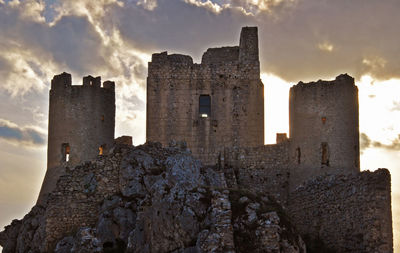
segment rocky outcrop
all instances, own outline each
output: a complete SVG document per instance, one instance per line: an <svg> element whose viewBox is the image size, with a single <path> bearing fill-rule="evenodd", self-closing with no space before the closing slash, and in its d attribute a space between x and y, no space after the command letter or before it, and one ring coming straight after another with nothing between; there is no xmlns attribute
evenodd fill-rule
<svg viewBox="0 0 400 253"><path fill-rule="evenodd" d="M305 245L286 217L281 207L272 199L265 194L254 194L244 189L228 188L224 173L217 168L203 167L200 162L193 158L183 143L175 143L172 147L162 148L159 144L151 143L137 147L119 145L112 149L108 155L99 157L96 161L86 163L76 167L66 169L66 174L60 178L55 191L50 194L45 205L35 207L20 221L15 221L0 233L0 244L4 247L3 252L105 252L169 252L180 253L203 252L305 252Z"/></svg>
<svg viewBox="0 0 400 253"><path fill-rule="evenodd" d="M41 206L34 206L30 212L21 220L13 220L11 225L6 226L4 231L0 233L0 245L3 246L3 252L39 252L43 251L42 247L42 243L44 239L44 228L43 224L45 224L44 215L45 209Z"/></svg>

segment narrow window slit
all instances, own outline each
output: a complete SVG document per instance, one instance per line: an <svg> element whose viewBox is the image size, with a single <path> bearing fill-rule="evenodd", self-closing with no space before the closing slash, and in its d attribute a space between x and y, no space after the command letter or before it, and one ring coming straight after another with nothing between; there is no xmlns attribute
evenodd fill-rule
<svg viewBox="0 0 400 253"><path fill-rule="evenodd" d="M328 143L326 142L322 142L321 145L321 150L322 154L321 161L321 165L324 165L329 166L329 150Z"/></svg>
<svg viewBox="0 0 400 253"><path fill-rule="evenodd" d="M61 148L62 158L62 162L69 162L70 158L70 147L69 143L63 143Z"/></svg>
<svg viewBox="0 0 400 253"><path fill-rule="evenodd" d="M299 146L297 149L296 147L296 153L297 163L300 164L301 162L301 151Z"/></svg>

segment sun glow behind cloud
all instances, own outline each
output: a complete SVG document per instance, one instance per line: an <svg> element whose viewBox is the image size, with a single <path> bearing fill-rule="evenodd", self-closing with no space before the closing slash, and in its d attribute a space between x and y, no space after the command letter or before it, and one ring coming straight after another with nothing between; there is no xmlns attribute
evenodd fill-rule
<svg viewBox="0 0 400 253"><path fill-rule="evenodd" d="M322 42L324 43L319 43L317 46L320 50L330 52L332 52L334 48L333 44L332 44L328 42Z"/></svg>
<svg viewBox="0 0 400 253"><path fill-rule="evenodd" d="M260 75L264 86L264 107L265 141L266 144L272 144L276 143L276 133L285 133L289 134L289 89L293 84L288 83L273 74L268 74L264 73Z"/></svg>

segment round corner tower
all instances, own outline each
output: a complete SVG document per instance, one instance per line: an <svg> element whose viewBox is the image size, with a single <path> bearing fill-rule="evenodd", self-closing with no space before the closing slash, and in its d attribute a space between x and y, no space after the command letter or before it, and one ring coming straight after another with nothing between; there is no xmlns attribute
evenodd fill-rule
<svg viewBox="0 0 400 253"><path fill-rule="evenodd" d="M115 118L115 83L107 80L101 87L101 78L89 76L83 78L83 85L72 85L70 73L64 73L54 76L51 82L51 89L49 93L49 115L48 138L48 149L47 170L40 194L38 202L44 194L51 192L58 178L64 171L64 166L74 166L82 162L93 159L100 155L113 145L114 140Z"/></svg>
<svg viewBox="0 0 400 253"><path fill-rule="evenodd" d="M354 79L346 74L337 77L332 81L320 81L305 84L301 82L290 89L289 108L291 149L290 154L292 177L299 181L303 181L311 177L329 172L330 173L350 173L360 171L359 156L359 132L358 97L358 89L354 82Z"/></svg>

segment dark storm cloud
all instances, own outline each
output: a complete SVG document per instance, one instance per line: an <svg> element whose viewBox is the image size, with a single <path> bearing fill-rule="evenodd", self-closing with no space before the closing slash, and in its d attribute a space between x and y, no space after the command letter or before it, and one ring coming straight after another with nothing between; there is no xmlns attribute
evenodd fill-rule
<svg viewBox="0 0 400 253"><path fill-rule="evenodd" d="M32 128L23 128L18 126L14 124L11 124L6 121L0 120L0 138L8 140L13 142L32 145L39 146L45 145L46 143L46 139L44 135L36 130Z"/></svg>
<svg viewBox="0 0 400 253"><path fill-rule="evenodd" d="M394 0L377 1L373 0L305 0L261 1L258 6L246 0L211 1L221 6L218 11L200 4L205 1L183 0L161 0L152 2L155 7L146 8L146 1L124 1L124 5L111 1L87 2L86 7L90 17L68 10L51 26L45 22L33 21L22 17L23 10L16 8L0 7L0 33L3 45L0 49L15 48L28 49L32 51L36 62L51 60L62 70L71 71L80 75L109 72L115 76L122 75L128 78L138 78L143 80L144 66L125 59L116 65L108 61L115 51L124 50L120 45L105 45L104 40L93 26L97 23L107 36L119 34L124 45L132 49L136 49L149 54L165 50L192 55L196 61L200 60L203 52L209 47L229 45L237 45L240 28L247 25L255 25L259 26L261 64L263 72L273 73L289 81L309 80L330 77L346 72L357 77L369 73L378 78L385 79L393 77L400 77L400 63L397 59L400 54L398 26L400 25L400 16L396 14L400 6L400 1ZM47 4L43 12L44 20L53 20L56 12L51 6L61 7L61 3L76 4L72 1L55 1ZM105 7L99 13L97 4ZM37 68L35 73L43 72L43 69Z"/></svg>
<svg viewBox="0 0 400 253"><path fill-rule="evenodd" d="M189 4L179 0L162 0L158 2L157 7L151 11L133 3L127 4L123 7L116 6L110 11L110 15L117 18L115 23L116 27L121 33L124 39L128 41L135 47L148 52L157 52L162 50L166 50L193 55L199 61L203 52L210 46L237 45L240 28L243 24L255 24L254 19L248 16L243 15L239 10L231 9L226 9L219 13L214 13L208 9Z"/></svg>
<svg viewBox="0 0 400 253"><path fill-rule="evenodd" d="M102 41L99 35L94 29L86 17L70 16L64 16L53 26L49 26L45 23L30 22L22 20L17 21L13 26L4 25L0 25L3 31L2 34L10 40L18 42L18 46L31 51L38 61L47 61L51 60L59 65L67 68L71 71L78 73L87 73L105 64L102 54L101 45ZM13 47L12 43L10 46Z"/></svg>
<svg viewBox="0 0 400 253"><path fill-rule="evenodd" d="M155 9L149 10L133 2L126 2L123 8L116 5L109 9L109 15L115 19L115 25L125 40L129 41L134 46L148 52L165 50L192 54L198 61L207 47L237 44L240 27L247 25L257 25L259 28L262 71L276 74L289 81L308 80L334 76L346 72L357 77L370 73L376 78L385 79L393 77L400 77L400 63L397 58L400 54L398 26L400 25L400 16L396 14L400 8L400 1L394 0L377 1L373 0L337 0L333 1L321 0L264 1L267 7L271 1L269 10L252 11L253 15L247 15L237 7L241 5L245 8L256 9L255 5L248 4L251 1L224 1L232 3L230 8L226 7L217 13L209 9L186 3L180 0L159 0Z"/></svg>
<svg viewBox="0 0 400 253"><path fill-rule="evenodd" d="M40 79L47 83L50 78L49 70L52 70L51 75L55 74L54 71L67 71L80 75L86 75L106 69L108 64L105 59L113 52L104 48L102 38L89 21L87 16L65 15L51 25L42 20L39 13L33 17L27 17L27 13L31 13L29 7L23 5L13 6L9 5L0 5L0 65L7 65L7 72L1 68L2 86L15 91L19 89L25 91L27 86L38 87ZM13 79L9 81L8 77L14 75ZM29 70L32 74L28 74Z"/></svg>
<svg viewBox="0 0 400 253"><path fill-rule="evenodd" d="M100 68L107 65L102 54L102 40L86 17L66 16L57 22L48 32L44 31L45 38L39 42L52 53L55 62L61 63L65 63L68 68L77 73L84 74L89 73Z"/></svg>

